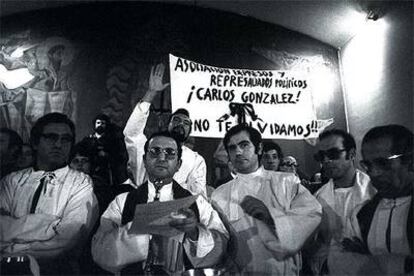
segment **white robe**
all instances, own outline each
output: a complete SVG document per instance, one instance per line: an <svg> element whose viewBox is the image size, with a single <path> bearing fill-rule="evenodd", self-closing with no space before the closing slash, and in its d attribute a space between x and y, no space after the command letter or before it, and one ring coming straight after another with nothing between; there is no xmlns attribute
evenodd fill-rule
<svg viewBox="0 0 414 276"><path fill-rule="evenodd" d="M314 194L322 206L323 210L323 214L322 221L319 227L318 235L313 254L311 257L311 264L312 270L316 275L320 274L323 265L327 259L331 243L340 244L344 237L350 237L352 230L350 227L349 221L353 211L356 207L370 199L375 195L375 188L372 187L369 176L357 169L354 186L347 188L341 188L335 189L333 180L331 179Z"/></svg>
<svg viewBox="0 0 414 276"><path fill-rule="evenodd" d="M129 161L134 177L136 183L144 183L147 178L146 170L143 163L144 145L147 140L144 131L149 114L150 103L142 102L137 104L128 121L123 132L125 136L125 142L129 157ZM195 194L201 194L207 197L206 184L206 178L207 172L205 160L201 155L194 151L183 145L182 148L182 163L178 172L174 175L174 179L184 188Z"/></svg>
<svg viewBox="0 0 414 276"><path fill-rule="evenodd" d="M115 273L120 271L125 267L130 264L147 260L150 237L152 236L148 234L128 234L128 230L131 228L132 222L122 225L122 214L128 193L123 193L115 198L102 216L100 226L92 241L92 255L94 260L104 269ZM194 267L207 267L218 263L221 259L227 244L228 234L216 211L214 211L211 205L202 196L198 196L196 201L200 217L200 223L198 227L199 233L198 241L191 241L182 234L172 237L170 240L178 241L180 243L172 242L169 245L168 260L165 260L165 268L174 272L178 272L183 268L176 265L180 261L175 259L181 242L190 261ZM162 187L160 191L160 201L173 200L172 183ZM149 181L148 190L148 202L152 202L155 195L155 189Z"/></svg>
<svg viewBox="0 0 414 276"><path fill-rule="evenodd" d="M96 198L93 192L92 181L88 175L65 166L52 172L57 176L43 188L34 213L30 213L33 197L43 175L45 171L35 171L31 168L12 173L2 179L0 183L0 238L1 254L30 254L37 258L47 258L56 257L76 247L82 246L98 217L98 207ZM74 255L72 250L70 255Z"/></svg>
<svg viewBox="0 0 414 276"><path fill-rule="evenodd" d="M247 175L239 174L231 181L217 188L212 195L212 200L227 217L235 233L235 252L231 252L237 265L242 273L255 275L259 274L278 275L298 275L301 268L301 261L299 252L307 239L319 225L321 218L321 206L308 190L301 185L299 179L294 174L270 171L260 168L255 172ZM239 205L247 194L262 201L269 210L275 225L275 229L270 229L265 223L246 214Z"/></svg>

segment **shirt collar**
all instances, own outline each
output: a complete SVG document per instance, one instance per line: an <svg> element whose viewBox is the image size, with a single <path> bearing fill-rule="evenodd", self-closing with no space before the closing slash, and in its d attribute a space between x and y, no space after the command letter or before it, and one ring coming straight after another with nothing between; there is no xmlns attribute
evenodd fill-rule
<svg viewBox="0 0 414 276"><path fill-rule="evenodd" d="M171 183L165 184L161 187L159 191L160 195L160 201L172 200L172 181ZM154 198L156 193L155 185L149 180L148 181L148 199L149 201L153 201Z"/></svg>

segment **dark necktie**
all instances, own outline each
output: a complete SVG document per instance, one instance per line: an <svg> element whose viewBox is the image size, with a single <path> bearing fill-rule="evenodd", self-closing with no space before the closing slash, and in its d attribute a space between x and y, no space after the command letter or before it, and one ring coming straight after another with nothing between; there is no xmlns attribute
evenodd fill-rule
<svg viewBox="0 0 414 276"><path fill-rule="evenodd" d="M163 256L162 247L163 249L163 237L158 235L152 235L151 239L149 242L149 249L147 258L144 269L145 273L150 274L154 274L160 273L160 269L159 265L162 263L164 257ZM159 201L160 199L160 190L162 186L154 184L155 190L154 202L155 201Z"/></svg>
<svg viewBox="0 0 414 276"><path fill-rule="evenodd" d="M40 183L35 192L33 197L31 206L30 211L31 214L35 213L36 208L41 194L43 189L43 194L45 194L47 190L47 185L55 177L54 173L45 173L40 180Z"/></svg>

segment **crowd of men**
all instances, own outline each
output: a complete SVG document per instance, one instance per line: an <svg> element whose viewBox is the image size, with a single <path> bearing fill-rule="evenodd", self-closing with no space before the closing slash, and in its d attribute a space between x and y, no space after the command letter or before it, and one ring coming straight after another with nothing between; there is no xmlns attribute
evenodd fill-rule
<svg viewBox="0 0 414 276"><path fill-rule="evenodd" d="M290 156L284 159L281 148L275 143L264 142L256 129L244 124L234 126L224 135L223 144L229 158L230 176L211 193L207 192L206 163L203 157L183 144L189 138L192 123L187 109L178 109L172 114L166 131L153 133L148 139L144 132L153 99L169 85L163 83L164 65L159 65L151 69L148 90L133 111L123 131L112 127L107 116L98 115L94 121L94 133L75 145L75 127L72 121L61 113L50 113L40 118L31 129L30 145L32 158L23 169L13 170L13 164L19 163L22 144L10 130L0 129L0 141L2 178L0 182L0 234L1 274L24 275L97 274L170 275L214 269L216 274L270 275L400 275L413 273L413 194L414 176L413 153L413 132L400 125L375 126L365 134L361 146L362 161L356 165L357 146L351 134L339 129L331 129L320 134L315 159L320 163L326 182L315 194L305 187L296 169L296 160ZM149 227L136 231L136 207L147 204L152 206L176 200L193 198L188 206L170 214L162 231Z"/></svg>

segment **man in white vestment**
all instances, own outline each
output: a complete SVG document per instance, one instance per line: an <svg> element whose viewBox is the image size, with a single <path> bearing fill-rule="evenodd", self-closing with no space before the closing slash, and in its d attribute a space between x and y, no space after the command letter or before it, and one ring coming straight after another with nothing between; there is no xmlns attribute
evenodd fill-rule
<svg viewBox="0 0 414 276"><path fill-rule="evenodd" d="M162 63L151 69L148 90L144 96L134 109L124 129L125 141L129 157L129 163L134 176L135 182L141 184L148 178L142 161L143 147L147 139L144 134L144 130L147 122L151 103L157 94L162 92L169 84L162 84L165 67ZM194 194L202 194L207 197L206 186L206 176L207 170L204 158L196 152L183 145L182 148L182 164L178 172L174 175L174 179L184 188L189 190ZM168 131L176 136L182 143L186 141L190 135L192 124L188 111L184 109L178 109L171 115L168 127Z"/></svg>
<svg viewBox="0 0 414 276"><path fill-rule="evenodd" d="M173 178L174 174L180 169L182 152L180 142L168 132L154 134L145 142L143 160L149 178L132 192L122 194L116 197L102 216L100 226L93 239L92 246L92 254L95 261L104 269L115 273L140 275L145 274L160 275L180 273L190 269L209 267L214 267L220 263L227 247L228 234L218 214L202 195L198 195L196 201L188 208L179 213L185 217L172 217L166 228L176 229L180 232L171 236L166 236L161 233L151 233L152 229L147 232L140 234L130 231L134 218L136 205L157 201L163 202L187 197L192 195L189 191L181 187Z"/></svg>
<svg viewBox="0 0 414 276"><path fill-rule="evenodd" d="M235 264L227 268L233 272L254 275L298 275L301 268L300 250L305 242L315 230L321 221L321 206L308 190L301 185L299 179L294 174L264 170L260 165L260 157L262 153L262 141L260 133L253 128L246 125L237 125L230 129L224 137L224 145L237 174L234 179L216 189L212 195L212 201L228 220L232 230L230 257Z"/></svg>
<svg viewBox="0 0 414 276"><path fill-rule="evenodd" d="M23 264L23 260L29 260L28 256L33 256L39 262L41 275L73 274L79 269L78 257L98 217L98 207L96 198L93 192L92 180L88 175L70 168L68 164L70 154L75 138L75 127L73 123L66 115L59 113L50 113L38 119L31 131L30 141L35 153L35 166L12 173L3 178L0 183L0 246L1 254L6 260L6 265L1 272L6 275L13 272L6 270L14 265L18 266ZM13 256L15 259L10 259L6 256ZM11 260L17 260L15 265Z"/></svg>
<svg viewBox="0 0 414 276"><path fill-rule="evenodd" d="M315 275L327 274L327 259L329 252L331 243L340 244L344 237L349 236L350 230L347 226L347 222L356 206L372 198L375 193L375 190L370 183L369 176L356 168L355 160L356 152L356 144L354 138L348 133L339 129L334 129L323 132L319 136L318 151L315 155L315 160L320 162L325 174L329 181L318 190L315 195L323 208L323 214L316 241L312 246L310 254L311 268Z"/></svg>

